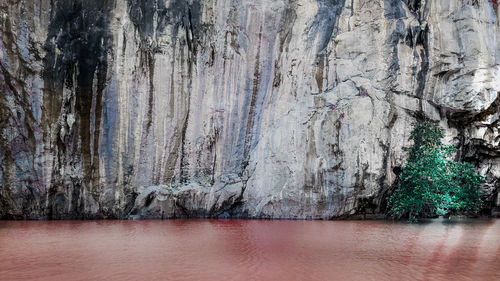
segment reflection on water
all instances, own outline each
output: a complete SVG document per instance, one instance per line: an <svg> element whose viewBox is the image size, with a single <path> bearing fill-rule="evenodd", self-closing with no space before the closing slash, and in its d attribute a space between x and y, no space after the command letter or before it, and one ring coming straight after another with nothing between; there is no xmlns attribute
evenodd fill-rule
<svg viewBox="0 0 500 281"><path fill-rule="evenodd" d="M72 222L0 222L0 280L227 280L500 280L500 220L478 220L454 223L439 221L415 225L389 222L303 221L177 220L173 221L94 221Z"/></svg>

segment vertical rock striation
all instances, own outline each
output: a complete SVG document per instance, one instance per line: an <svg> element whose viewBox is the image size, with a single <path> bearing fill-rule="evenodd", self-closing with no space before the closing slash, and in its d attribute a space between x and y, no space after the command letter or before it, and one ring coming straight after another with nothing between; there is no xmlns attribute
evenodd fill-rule
<svg viewBox="0 0 500 281"><path fill-rule="evenodd" d="M208 0L4 0L0 5L0 218L158 218L191 217L314 218L328 219L347 215L384 212L387 197L405 160L411 123L425 118L437 121L446 129L448 142L458 145L457 159L471 161L487 179L485 212L499 207L500 167L498 25L492 4L488 1L448 0L254 0L229 1Z"/></svg>

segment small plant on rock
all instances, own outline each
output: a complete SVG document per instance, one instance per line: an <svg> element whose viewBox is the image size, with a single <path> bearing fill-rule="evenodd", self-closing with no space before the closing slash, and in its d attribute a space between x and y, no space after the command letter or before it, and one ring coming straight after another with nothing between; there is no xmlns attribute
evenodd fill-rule
<svg viewBox="0 0 500 281"><path fill-rule="evenodd" d="M399 219L405 217L414 222L419 218L425 217L446 216L454 214L459 214L477 212L481 203L480 197L481 193L480 185L484 182L484 178L476 172L473 166L469 163L456 162L450 159L452 154L457 149L453 146L444 145L441 140L444 136L442 129L438 125L427 121L415 124L409 139L413 141L413 145L409 150L408 162L402 169L399 186L389 199L389 206L392 216Z"/></svg>

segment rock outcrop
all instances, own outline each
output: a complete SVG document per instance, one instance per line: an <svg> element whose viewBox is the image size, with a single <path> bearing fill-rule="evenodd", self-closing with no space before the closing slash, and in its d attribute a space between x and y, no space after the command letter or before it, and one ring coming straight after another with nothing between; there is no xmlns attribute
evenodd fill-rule
<svg viewBox="0 0 500 281"><path fill-rule="evenodd" d="M384 212L386 198L406 157L405 150L412 123L425 118L437 121L446 130L447 141L458 146L457 160L471 161L486 178L485 212L495 211L500 203L500 73L498 53L498 25L494 3L486 0L242 0L1 0L0 5L0 218L98 218L244 217L255 218L330 218L359 214Z"/></svg>

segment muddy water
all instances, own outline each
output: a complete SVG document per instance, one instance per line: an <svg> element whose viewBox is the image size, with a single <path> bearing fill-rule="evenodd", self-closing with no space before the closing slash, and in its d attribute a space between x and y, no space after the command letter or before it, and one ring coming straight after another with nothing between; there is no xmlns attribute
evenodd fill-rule
<svg viewBox="0 0 500 281"><path fill-rule="evenodd" d="M388 222L304 221L177 220L170 221L0 222L0 280L364 280L500 280L500 220L482 220L455 222L439 221L414 225Z"/></svg>

